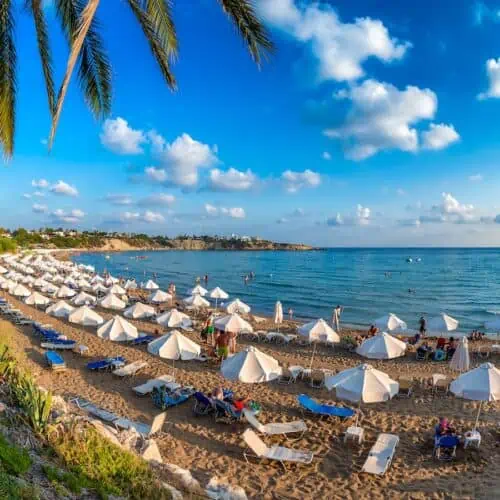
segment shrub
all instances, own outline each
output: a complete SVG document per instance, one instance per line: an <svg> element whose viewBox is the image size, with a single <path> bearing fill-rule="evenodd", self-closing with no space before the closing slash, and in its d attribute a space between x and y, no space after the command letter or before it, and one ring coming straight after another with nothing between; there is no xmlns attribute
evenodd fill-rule
<svg viewBox="0 0 500 500"><path fill-rule="evenodd" d="M31 466L31 458L25 449L21 449L8 443L2 434L0 434L0 462L2 467L7 473L19 476L28 471Z"/></svg>

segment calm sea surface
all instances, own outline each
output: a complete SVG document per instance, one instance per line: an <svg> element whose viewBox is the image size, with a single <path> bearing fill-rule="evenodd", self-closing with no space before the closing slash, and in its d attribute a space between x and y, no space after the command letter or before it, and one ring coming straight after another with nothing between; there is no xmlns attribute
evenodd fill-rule
<svg viewBox="0 0 500 500"><path fill-rule="evenodd" d="M291 306L296 317L304 319L322 317L330 319L333 306L340 304L344 306L342 323L366 327L374 319L388 312L393 312L408 323L408 327L415 328L420 314L432 315L446 312L460 321L460 331L481 327L484 321L493 319L500 311L500 249L330 249L310 252L203 252L177 251L112 253L107 260L104 254L94 253L82 254L74 258L75 262L94 265L98 272L106 270L115 276L134 277L140 282L153 277L164 290L171 281L176 284L178 294L185 295L194 284L197 276L209 275L208 289L219 286L234 298L238 297L252 307L254 312L272 315L275 300L282 300L285 313ZM243 277L252 270L256 277L246 285ZM137 255L146 256L146 260L136 260Z"/></svg>

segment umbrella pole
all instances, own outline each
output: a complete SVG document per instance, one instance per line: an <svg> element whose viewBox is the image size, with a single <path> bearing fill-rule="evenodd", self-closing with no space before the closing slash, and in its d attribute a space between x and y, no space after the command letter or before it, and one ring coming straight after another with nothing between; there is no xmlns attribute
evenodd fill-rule
<svg viewBox="0 0 500 500"><path fill-rule="evenodd" d="M316 349L316 345L317 345L315 341L314 343L313 352L311 358L309 369L310 370L312 370L312 366L315 354Z"/></svg>
<svg viewBox="0 0 500 500"><path fill-rule="evenodd" d="M479 407L475 423L474 428L473 430L476 431L478 424L480 414L482 406L482 402L481 400Z"/></svg>

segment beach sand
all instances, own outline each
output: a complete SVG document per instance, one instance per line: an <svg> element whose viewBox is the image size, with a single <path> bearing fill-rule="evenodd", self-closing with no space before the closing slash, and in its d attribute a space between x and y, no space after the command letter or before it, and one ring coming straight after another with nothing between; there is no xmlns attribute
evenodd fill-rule
<svg viewBox="0 0 500 500"><path fill-rule="evenodd" d="M167 411L169 424L157 440L164 460L188 469L204 485L214 474L244 488L249 498L263 499L428 498L500 498L499 410L495 403L484 404L480 422L482 441L480 449L458 450L456 460L448 463L432 460L433 428L439 416L446 416L462 433L473 428L478 403L458 399L451 394L434 397L425 382L434 373L451 374L447 363L417 362L413 353L396 360L370 362L396 379L402 376L415 378L418 383L411 398L399 397L385 403L362 406L365 442L361 445L343 443L343 434L349 423L305 417L308 430L300 439L263 438L267 442L315 452L313 464L285 470L275 463L246 462L243 456L244 447L241 436L246 424L217 425L211 417L194 417L191 402ZM269 384L249 385L223 381L215 366L198 362L170 362L151 356L144 347L133 347L98 339L93 328L82 328L51 317L2 293L14 306L39 322L52 324L55 329L89 348L89 358L70 353L63 353L68 368L65 372L53 373L46 369L39 340L34 336L30 327L16 327L16 350L26 361L39 384L64 397L79 395L120 415L149 424L158 412L149 397L137 398L131 388L159 375L174 373L178 382L206 392L221 384L234 390L236 394L249 397L259 402L263 409L258 418L263 422L284 422L302 418L296 399L297 394L306 393L323 402L334 401L334 394L322 389L312 389L304 380L290 385ZM392 465L383 477L375 477L359 472L370 449L380 432L396 433L401 438ZM128 362L143 360L150 363L145 370L133 378L120 379L109 373L94 373L85 369L85 364L97 357L123 355ZM314 356L314 368L324 368L336 372L366 361L355 354L320 346ZM276 358L283 364L309 366L312 347L259 344L258 348ZM159 326L146 322L134 322L141 331L153 331ZM13 326L0 319L0 332ZM199 334L186 334L200 343ZM256 328L266 328L265 321ZM484 361L473 359L474 365Z"/></svg>

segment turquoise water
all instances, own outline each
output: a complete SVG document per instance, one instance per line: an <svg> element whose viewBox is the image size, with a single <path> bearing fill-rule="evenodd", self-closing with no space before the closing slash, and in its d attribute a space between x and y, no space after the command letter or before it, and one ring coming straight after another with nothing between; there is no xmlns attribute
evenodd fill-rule
<svg viewBox="0 0 500 500"><path fill-rule="evenodd" d="M296 317L304 319L322 317L330 319L333 306L340 304L344 306L343 323L366 327L374 319L388 312L394 312L414 329L421 314L433 315L444 311L460 321L460 330L465 331L482 326L484 321L493 319L495 314L500 314L500 249L330 249L310 252L201 252L179 251L151 252L130 252L111 254L108 261L103 254L95 253L82 254L74 258L75 262L95 265L97 271L109 271L112 275L137 278L138 282L153 278L165 289L171 281L176 284L178 294L185 295L194 284L197 276L209 275L208 289L219 286L229 293L231 298L238 297L250 305L255 313L272 314L275 301L281 299L285 312L292 307ZM243 277L251 271L255 272L255 278L245 285ZM147 260L135 260L136 255L147 255ZM408 257L413 259L412 263L407 262Z"/></svg>

